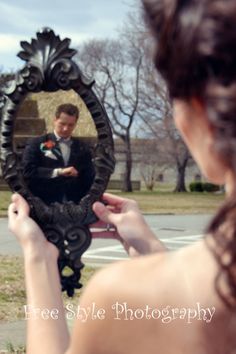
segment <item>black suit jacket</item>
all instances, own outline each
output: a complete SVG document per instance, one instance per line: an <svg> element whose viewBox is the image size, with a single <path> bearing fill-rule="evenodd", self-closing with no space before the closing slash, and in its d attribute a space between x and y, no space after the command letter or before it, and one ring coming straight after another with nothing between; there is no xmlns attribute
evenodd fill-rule
<svg viewBox="0 0 236 354"><path fill-rule="evenodd" d="M82 197L86 195L91 186L95 175L91 152L86 144L77 138L72 138L71 150L68 163L65 166L59 145L54 134L47 134L29 140L24 151L22 161L23 175L29 188L34 195L40 197L45 203L49 204L53 202L63 202L64 199L78 203ZM52 178L53 169L66 167L67 166L72 166L76 168L79 173L78 177L68 177L60 176ZM55 146L51 148L44 148L48 143Z"/></svg>

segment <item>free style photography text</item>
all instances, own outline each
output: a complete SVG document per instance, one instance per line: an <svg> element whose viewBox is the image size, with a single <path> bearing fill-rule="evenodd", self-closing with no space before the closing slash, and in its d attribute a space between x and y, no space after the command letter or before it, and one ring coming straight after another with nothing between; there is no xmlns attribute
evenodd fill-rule
<svg viewBox="0 0 236 354"><path fill-rule="evenodd" d="M203 308L198 301L194 307L189 308L183 307L179 308L168 306L161 308L153 308L148 305L146 305L141 308L137 308L129 307L128 302L119 302L117 301L111 305L111 312L114 320L134 321L137 320L158 320L165 324L170 323L178 319L185 321L186 323L191 324L194 320L203 321L207 323L210 323L215 313L215 307L211 307ZM77 319L83 322L90 320L104 320L106 317L106 313L107 309L97 307L94 301L90 306L85 308L78 305L77 306L71 303L67 303L65 306L65 315L68 320L72 320ZM61 314L57 308L36 308L29 304L23 306L24 310L25 320L34 319L57 320Z"/></svg>

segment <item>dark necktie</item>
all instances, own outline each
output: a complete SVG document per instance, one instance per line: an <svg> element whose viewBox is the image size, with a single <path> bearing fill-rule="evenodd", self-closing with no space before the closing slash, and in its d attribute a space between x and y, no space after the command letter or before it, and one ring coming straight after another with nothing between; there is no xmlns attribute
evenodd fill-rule
<svg viewBox="0 0 236 354"><path fill-rule="evenodd" d="M71 139L67 139L61 138L59 140L58 148L59 147L61 154L61 155L63 158L65 164L66 166L69 160L71 150L71 146L72 142Z"/></svg>

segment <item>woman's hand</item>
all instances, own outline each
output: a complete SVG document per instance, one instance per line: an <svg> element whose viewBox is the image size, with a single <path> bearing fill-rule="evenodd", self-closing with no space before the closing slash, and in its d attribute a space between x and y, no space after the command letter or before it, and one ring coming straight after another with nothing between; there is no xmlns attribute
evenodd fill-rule
<svg viewBox="0 0 236 354"><path fill-rule="evenodd" d="M9 219L8 224L9 230L15 235L19 242L22 247L23 251L32 250L38 253L42 252L44 255L47 250L53 255L57 256L58 252L57 248L51 243L47 241L42 231L33 219L29 217L29 206L25 199L21 195L17 194L13 194L12 198L12 202L8 209L8 215Z"/></svg>
<svg viewBox="0 0 236 354"><path fill-rule="evenodd" d="M129 255L133 256L166 250L165 246L159 241L150 229L140 211L136 202L132 200L115 196L111 194L105 193L103 199L107 204L106 206L99 202L94 202L93 209L95 213L100 220L96 223L90 226L93 238L109 238L118 239L123 245ZM109 229L113 226L113 230ZM97 231L94 230L95 227Z"/></svg>

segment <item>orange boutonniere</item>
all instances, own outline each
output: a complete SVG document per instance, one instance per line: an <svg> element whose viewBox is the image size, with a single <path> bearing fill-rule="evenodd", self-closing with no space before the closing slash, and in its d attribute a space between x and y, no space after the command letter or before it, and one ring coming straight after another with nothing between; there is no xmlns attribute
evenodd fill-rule
<svg viewBox="0 0 236 354"><path fill-rule="evenodd" d="M54 141L50 140L49 140L47 141L46 141L40 144L40 150L43 151L48 150L52 150L55 146L56 145Z"/></svg>

